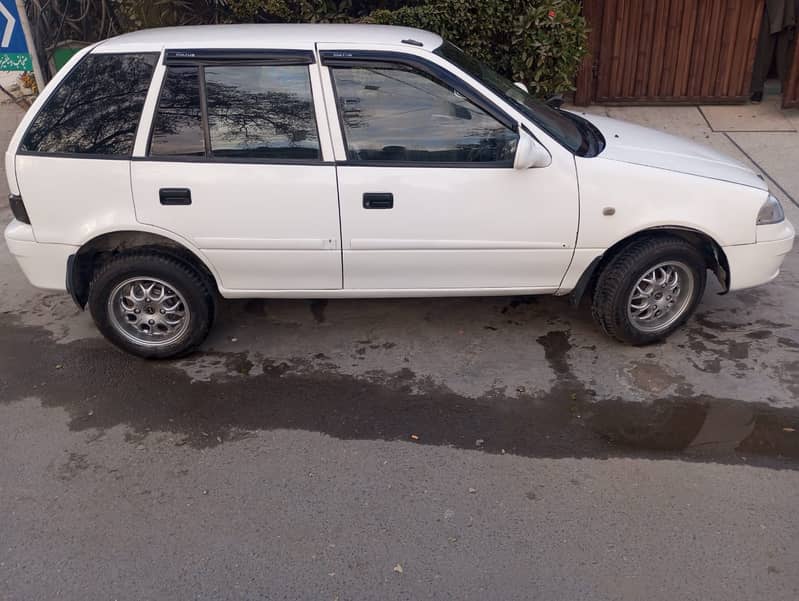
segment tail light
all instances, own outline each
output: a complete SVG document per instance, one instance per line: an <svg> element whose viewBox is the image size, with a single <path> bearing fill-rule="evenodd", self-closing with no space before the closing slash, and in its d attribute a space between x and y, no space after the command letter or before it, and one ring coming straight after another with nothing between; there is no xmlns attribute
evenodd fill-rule
<svg viewBox="0 0 799 601"><path fill-rule="evenodd" d="M9 194L9 204L14 218L26 224L30 224L30 219L28 215L21 196L14 194Z"/></svg>

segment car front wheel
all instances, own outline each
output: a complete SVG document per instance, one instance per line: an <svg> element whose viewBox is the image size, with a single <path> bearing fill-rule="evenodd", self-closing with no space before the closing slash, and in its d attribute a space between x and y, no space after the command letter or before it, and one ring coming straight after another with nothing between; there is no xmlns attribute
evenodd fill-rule
<svg viewBox="0 0 799 601"><path fill-rule="evenodd" d="M101 267L92 280L89 297L89 308L97 327L109 341L129 353L146 358L169 358L187 354L196 348L206 337L212 324L215 300L206 278L181 260L153 252L136 252L114 257Z"/></svg>
<svg viewBox="0 0 799 601"><path fill-rule="evenodd" d="M653 343L665 338L685 323L694 311L704 293L707 269L703 254L693 245L680 237L660 236L635 241L612 258L599 275L593 297L592 310L595 319L605 332L620 341L638 345Z"/></svg>

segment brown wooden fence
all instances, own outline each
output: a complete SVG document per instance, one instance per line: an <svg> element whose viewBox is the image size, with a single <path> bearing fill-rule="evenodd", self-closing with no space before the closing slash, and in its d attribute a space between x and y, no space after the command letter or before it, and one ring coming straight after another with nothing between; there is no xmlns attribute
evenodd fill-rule
<svg viewBox="0 0 799 601"><path fill-rule="evenodd" d="M783 107L788 108L794 107L799 108L799 36L796 38L793 53L792 66L788 77L784 85L783 92Z"/></svg>
<svg viewBox="0 0 799 601"><path fill-rule="evenodd" d="M584 13L592 29L589 39L591 54L585 61L578 77L578 88L574 99L579 105L593 102L678 103L715 102L740 102L748 98L753 63L763 10L763 0L584 0Z"/></svg>

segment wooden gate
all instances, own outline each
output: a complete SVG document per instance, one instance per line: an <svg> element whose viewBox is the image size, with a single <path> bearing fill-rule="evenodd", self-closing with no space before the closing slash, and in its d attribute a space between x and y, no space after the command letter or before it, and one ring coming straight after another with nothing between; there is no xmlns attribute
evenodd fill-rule
<svg viewBox="0 0 799 601"><path fill-rule="evenodd" d="M799 36L797 36L792 55L793 56L790 71L787 79L783 84L783 108L799 108Z"/></svg>
<svg viewBox="0 0 799 601"><path fill-rule="evenodd" d="M585 60L579 76L575 102L580 105L593 102L656 103L743 102L747 99L764 4L763 0L584 0L584 12L591 28L589 43L591 55Z"/></svg>

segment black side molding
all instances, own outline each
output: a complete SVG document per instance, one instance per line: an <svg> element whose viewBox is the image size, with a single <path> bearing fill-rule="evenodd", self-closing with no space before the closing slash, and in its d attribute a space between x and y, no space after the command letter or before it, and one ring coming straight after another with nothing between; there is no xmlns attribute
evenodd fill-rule
<svg viewBox="0 0 799 601"><path fill-rule="evenodd" d="M163 61L164 65L179 65L248 63L252 64L275 65L313 65L315 61L313 52L309 50L216 49L170 49L165 51Z"/></svg>

